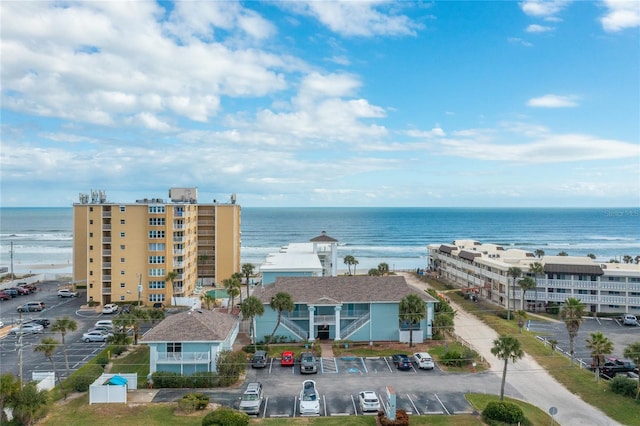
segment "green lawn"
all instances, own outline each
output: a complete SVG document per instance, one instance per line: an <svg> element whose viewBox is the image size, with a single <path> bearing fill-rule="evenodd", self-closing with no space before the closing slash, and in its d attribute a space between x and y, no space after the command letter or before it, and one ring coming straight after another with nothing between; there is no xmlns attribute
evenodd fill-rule
<svg viewBox="0 0 640 426"><path fill-rule="evenodd" d="M111 360L112 364L110 371L110 373L137 373L138 379L138 388L147 388L147 376L149 373L149 365L150 359L149 350L149 346L145 345L141 345L133 349L125 354Z"/></svg>

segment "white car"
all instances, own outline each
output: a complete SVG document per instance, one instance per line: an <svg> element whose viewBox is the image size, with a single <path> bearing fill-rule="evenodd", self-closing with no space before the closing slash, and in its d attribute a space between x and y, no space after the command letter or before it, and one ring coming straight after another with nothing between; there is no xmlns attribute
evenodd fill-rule
<svg viewBox="0 0 640 426"><path fill-rule="evenodd" d="M430 370L434 369L435 365L433 359L429 353L423 352L421 353L415 353L413 356L414 361L418 367L417 368Z"/></svg>
<svg viewBox="0 0 640 426"><path fill-rule="evenodd" d="M316 388L316 382L312 380L305 380L303 383L302 389L300 393L299 410L300 415L320 415L320 406L319 395Z"/></svg>
<svg viewBox="0 0 640 426"><path fill-rule="evenodd" d="M102 310L102 313L105 314L110 314L117 313L119 309L119 307L117 304L109 303L110 304L105 304Z"/></svg>
<svg viewBox="0 0 640 426"><path fill-rule="evenodd" d="M44 327L42 325L35 323L26 323L22 324L22 330L20 330L20 326L13 327L10 331L10 334L15 335L21 332L23 333L21 334L34 334L41 333L44 331Z"/></svg>
<svg viewBox="0 0 640 426"><path fill-rule="evenodd" d="M77 297L78 295L78 293L73 291L69 289L61 289L57 291L57 296L61 298L66 298Z"/></svg>
<svg viewBox="0 0 640 426"><path fill-rule="evenodd" d="M92 342L105 342L108 337L113 336L113 334L111 333L106 332L102 331L90 331L88 332L83 334L82 340L87 343Z"/></svg>
<svg viewBox="0 0 640 426"><path fill-rule="evenodd" d="M111 320L100 320L96 322L94 326L97 327L108 327L112 329L114 328L113 321Z"/></svg>
<svg viewBox="0 0 640 426"><path fill-rule="evenodd" d="M372 391L363 391L358 394L358 399L361 410L363 413L369 411L376 411L376 412L380 410L380 402L378 397L376 393Z"/></svg>

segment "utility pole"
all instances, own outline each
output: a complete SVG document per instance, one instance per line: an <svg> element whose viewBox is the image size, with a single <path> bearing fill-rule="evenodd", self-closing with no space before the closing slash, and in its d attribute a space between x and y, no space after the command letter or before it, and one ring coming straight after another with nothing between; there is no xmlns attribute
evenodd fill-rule
<svg viewBox="0 0 640 426"><path fill-rule="evenodd" d="M13 258L14 254L13 247L13 241L11 241L10 246L10 266L11 280L14 280L15 276L14 278Z"/></svg>
<svg viewBox="0 0 640 426"><path fill-rule="evenodd" d="M19 314L19 321L18 340L16 344L18 349L18 359L19 371L20 389L23 389L23 383L24 385L23 376L23 361L22 357L23 343L23 332L22 311Z"/></svg>

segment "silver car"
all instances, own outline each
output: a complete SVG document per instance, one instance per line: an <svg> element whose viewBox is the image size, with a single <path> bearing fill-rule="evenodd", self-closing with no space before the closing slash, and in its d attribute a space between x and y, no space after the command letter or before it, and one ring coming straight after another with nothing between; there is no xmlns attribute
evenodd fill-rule
<svg viewBox="0 0 640 426"><path fill-rule="evenodd" d="M14 327L10 330L10 334L15 335L20 333L25 334L35 334L44 332L44 328L42 325L35 323L26 323L21 325L23 327L18 326Z"/></svg>
<svg viewBox="0 0 640 426"><path fill-rule="evenodd" d="M107 338L113 336L113 334L111 333L106 332L102 331L90 331L88 332L83 334L82 340L87 343L92 342L105 342Z"/></svg>

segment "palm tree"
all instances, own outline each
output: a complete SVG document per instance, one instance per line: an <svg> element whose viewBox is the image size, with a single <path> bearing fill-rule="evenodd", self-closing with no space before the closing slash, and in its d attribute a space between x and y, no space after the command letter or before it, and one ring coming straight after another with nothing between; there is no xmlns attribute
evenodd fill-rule
<svg viewBox="0 0 640 426"><path fill-rule="evenodd" d="M72 332L77 330L78 325L76 321L71 319L67 316L56 319L53 323L51 327L52 332L60 333L61 337L61 342L63 350L65 360L65 364L67 375L69 375L69 365L68 356L66 348L65 337L68 332Z"/></svg>
<svg viewBox="0 0 640 426"><path fill-rule="evenodd" d="M254 352L256 348L256 340L254 322L254 318L257 316L262 316L264 313L264 305L257 297L253 296L249 296L242 302L241 307L242 316L248 318L250 326L250 337L254 345Z"/></svg>
<svg viewBox="0 0 640 426"><path fill-rule="evenodd" d="M207 309L211 309L211 305L213 304L215 306L216 299L214 295L207 292L204 292L201 297L201 301L205 304Z"/></svg>
<svg viewBox="0 0 640 426"><path fill-rule="evenodd" d="M626 264L632 263L633 261L633 257L629 255L624 255L623 258L623 262Z"/></svg>
<svg viewBox="0 0 640 426"><path fill-rule="evenodd" d="M637 255L634 259L636 264L640 264L640 255Z"/></svg>
<svg viewBox="0 0 640 426"><path fill-rule="evenodd" d="M493 342L494 345L491 350L491 353L500 359L504 361L503 373L502 378L500 394L500 400L502 401L504 397L504 390L505 386L508 362L511 359L514 363L519 359L524 358L524 351L522 350L520 342L515 337L507 336L501 336Z"/></svg>
<svg viewBox="0 0 640 426"><path fill-rule="evenodd" d="M15 395L20 389L20 381L11 373L5 373L0 376L0 424L7 424L8 420L6 415L5 408L9 406Z"/></svg>
<svg viewBox="0 0 640 426"><path fill-rule="evenodd" d="M578 299L571 297L566 299L559 313L560 317L564 322L569 335L570 343L571 365L573 368L575 339L578 333L583 317L585 310L585 305Z"/></svg>
<svg viewBox="0 0 640 426"><path fill-rule="evenodd" d="M358 264L359 264L359 262L354 256L353 266L354 264L354 271L353 275L357 275L356 269Z"/></svg>
<svg viewBox="0 0 640 426"><path fill-rule="evenodd" d="M375 268L370 268L368 272L368 276L380 276L382 275L379 269Z"/></svg>
<svg viewBox="0 0 640 426"><path fill-rule="evenodd" d="M351 272L351 265L354 265L356 261L355 257L351 255L346 255L343 260L344 262L348 267L348 275L352 275Z"/></svg>
<svg viewBox="0 0 640 426"><path fill-rule="evenodd" d="M235 298L240 292L240 285L241 285L240 281L233 277L225 279L221 282L226 291L228 295L231 299L230 304L227 308L227 312L229 312L229 308L233 309Z"/></svg>
<svg viewBox="0 0 640 426"><path fill-rule="evenodd" d="M545 254L544 250L540 249L536 249L534 253L537 258L542 258Z"/></svg>
<svg viewBox="0 0 640 426"><path fill-rule="evenodd" d="M150 320L153 326L158 322L163 320L166 316L164 310L160 309L148 309L144 312L146 312L147 317L146 319Z"/></svg>
<svg viewBox="0 0 640 426"><path fill-rule="evenodd" d="M178 275L177 271L173 270L169 272L168 272L165 278L165 283L169 283L171 287L171 295L173 300L173 304L175 307L176 303L174 289L173 284L174 280L178 277Z"/></svg>
<svg viewBox="0 0 640 426"><path fill-rule="evenodd" d="M280 292L273 296L270 302L270 308L277 312L277 322L275 327L272 333L269 338L268 344L272 341L273 337L281 322L282 313L283 311L292 312L295 307L294 301L292 297L289 293L284 292Z"/></svg>
<svg viewBox="0 0 640 426"><path fill-rule="evenodd" d="M592 253L588 253L590 254L587 254L587 258L588 257L594 260L596 259L596 255Z"/></svg>
<svg viewBox="0 0 640 426"><path fill-rule="evenodd" d="M242 273L246 279L246 294L247 298L249 297L250 283L250 279L251 277L254 273L254 265L250 263L244 263L241 267Z"/></svg>
<svg viewBox="0 0 640 426"><path fill-rule="evenodd" d="M544 266L539 262L533 262L529 267L529 272L534 275L535 287L535 295L534 308L534 312L537 312L538 291L537 280L538 276L544 275Z"/></svg>
<svg viewBox="0 0 640 426"><path fill-rule="evenodd" d="M511 300L515 299L515 289L516 279L522 275L522 270L518 267L510 267L507 272L507 275L513 278L512 295ZM509 295L509 284L507 279L507 320L510 320L511 301Z"/></svg>
<svg viewBox="0 0 640 426"><path fill-rule="evenodd" d="M237 281L238 294L237 294L240 298L240 305L242 302L242 297L241 288L242 284L243 274L239 272L236 272L232 274L231 278Z"/></svg>
<svg viewBox="0 0 640 426"><path fill-rule="evenodd" d="M387 263L383 262L384 263L380 263L377 268L381 275L383 276L388 274L389 272L389 266Z"/></svg>
<svg viewBox="0 0 640 426"><path fill-rule="evenodd" d="M524 305L525 293L531 289L536 287L536 283L534 279L530 277L526 277L521 280L518 283L520 287L522 292L521 297L521 310L525 310Z"/></svg>
<svg viewBox="0 0 640 426"><path fill-rule="evenodd" d="M414 294L410 294L401 300L399 306L399 318L401 322L408 321L410 334L409 347L413 347L413 324L421 322L426 316L426 309L425 302L418 296Z"/></svg>
<svg viewBox="0 0 640 426"><path fill-rule="evenodd" d="M45 390L39 390L35 382L30 382L26 384L14 394L11 402L12 412L15 424L28 425L34 424L36 420L42 418L46 414L47 408L50 402L50 398L49 391Z"/></svg>
<svg viewBox="0 0 640 426"><path fill-rule="evenodd" d="M599 381L600 373L600 367L604 362L604 356L613 353L613 342L608 338L601 333L603 332L595 332L590 334L590 338L586 339L586 348L591 350L591 354L595 368L595 376L596 382Z"/></svg>
<svg viewBox="0 0 640 426"><path fill-rule="evenodd" d="M60 343L52 337L46 337L41 339L41 342L34 347L34 351L42 353L51 363L54 371L54 383L58 376L57 370L53 358L57 347Z"/></svg>
<svg viewBox="0 0 640 426"><path fill-rule="evenodd" d="M557 256L568 256L568 253L566 251L563 251L559 252Z"/></svg>
<svg viewBox="0 0 640 426"><path fill-rule="evenodd" d="M640 340L626 346L623 353L624 357L634 360L637 366L640 365ZM640 393L640 381L638 381L638 386L635 400L639 399Z"/></svg>

